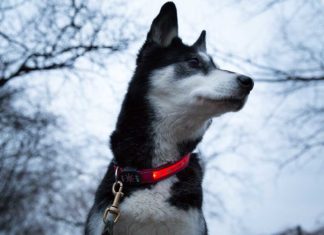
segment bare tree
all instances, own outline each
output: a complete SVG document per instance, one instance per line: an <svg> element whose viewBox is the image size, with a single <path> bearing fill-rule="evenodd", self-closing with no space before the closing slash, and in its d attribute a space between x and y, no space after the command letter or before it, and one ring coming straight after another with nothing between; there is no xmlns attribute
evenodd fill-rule
<svg viewBox="0 0 324 235"><path fill-rule="evenodd" d="M118 12L125 3L111 1L105 2L108 6L103 7L91 1L82 0L60 1L29 1L12 0L0 2L0 153L0 234L25 234L65 234L80 233L88 206L88 199L93 193L91 188L83 187L81 183L89 177L82 168L82 160L79 156L81 152L74 146L69 147L69 140L61 133L64 128L64 120L54 114L47 112L41 102L30 99L26 90L28 82L34 75L53 70L60 72L64 71L78 73L78 64L81 59L86 59L92 63L99 62L117 52L125 49L132 38L125 25L128 19Z"/></svg>
<svg viewBox="0 0 324 235"><path fill-rule="evenodd" d="M44 219L44 213L50 205L50 199L56 190L55 183L64 176L59 176L58 169L63 165L58 163L58 155L61 148L59 141L51 135L56 126L58 121L56 117L51 114L38 110L28 110L28 108L18 108L13 105L14 101L22 97L21 91L15 90L5 90L1 89L0 96L0 106L1 112L0 116L1 138L0 144L1 148L0 169L1 184L0 185L0 225L1 231L7 234L45 234L46 230L43 225Z"/></svg>
<svg viewBox="0 0 324 235"><path fill-rule="evenodd" d="M279 166L282 167L293 161L303 158L310 159L320 157L324 149L324 95L323 87L324 79L324 60L323 29L324 15L323 2L316 0L306 1L301 0L297 1L271 1L277 2L277 6L286 9L283 14L278 37L282 39L268 51L267 66L254 65L260 68L258 74L259 81L268 83L274 86L281 86L281 94L287 101L287 107L290 99L298 100L298 106L289 111L289 114L283 123L290 131L285 134L290 143L291 153L288 157L279 162ZM279 54L283 58L277 59Z"/></svg>
<svg viewBox="0 0 324 235"><path fill-rule="evenodd" d="M312 232L307 232L299 226L298 226L295 228L288 229L282 232L275 234L278 235L323 235L324 233L324 229L323 227L316 230Z"/></svg>
<svg viewBox="0 0 324 235"><path fill-rule="evenodd" d="M83 0L79 1L51 1L2 1L0 7L0 15L1 19L0 24L0 86L3 86L15 78L35 72L63 69L74 69L78 59L98 51L106 52L106 56L126 48L129 39L129 35L126 36L124 31L125 27L121 27L125 22L122 15L119 15L115 5L111 4L109 14L103 14L99 9L100 6L92 6L95 4ZM121 22L114 26L116 19Z"/></svg>
<svg viewBox="0 0 324 235"><path fill-rule="evenodd" d="M238 56L215 48L214 53L223 60L249 73L258 84L265 86L272 90L275 97L280 97L280 101L275 110L269 110L268 119L265 123L273 128L277 128L277 132L281 134L281 142L285 144L271 156L280 168L300 159L310 159L320 157L324 149L324 95L323 87L324 79L324 53L323 34L324 10L322 1L316 0L299 0L295 1L289 0L274 0L246 2L238 0L234 0L234 2L247 11L253 18L270 10L277 20L275 34L266 54L249 58Z"/></svg>
<svg viewBox="0 0 324 235"><path fill-rule="evenodd" d="M269 107L264 115L262 131L263 138L259 142L257 133L253 133L242 126L233 131L233 127L228 128L228 120L217 119L215 131L209 139L213 140L209 143L205 140L203 156L208 160L207 169L213 177L208 183L206 190L207 194L205 200L209 205L206 211L217 217L220 215L225 216L232 211L226 208L231 204L218 188L217 179L221 179L231 185L228 190L239 191L236 185L241 184L245 194L252 195L257 185L253 185L253 179L246 174L238 171L227 172L218 165L218 159L223 156L239 156L249 162L249 156L244 157L244 153L249 154L245 147L253 150L252 154L262 153L257 158L253 157L253 161L260 159L263 163L267 161L275 164L279 170L294 164L301 166L311 159L322 159L324 148L324 67L324 31L323 27L324 17L324 10L322 1L316 0L280 0L252 1L228 0L233 8L238 7L251 18L270 12L276 21L269 31L269 36L274 35L265 54L248 57L242 56L211 46L212 53L216 58L233 66L250 76L256 81L255 90L268 92L270 99L263 99L264 106ZM281 234L298 234L296 228ZM276 146L270 151L264 151L270 146ZM272 133L264 140L267 132ZM314 234L299 230L304 234ZM214 2L210 1L210 4L218 5ZM223 133L233 133L230 136Z"/></svg>

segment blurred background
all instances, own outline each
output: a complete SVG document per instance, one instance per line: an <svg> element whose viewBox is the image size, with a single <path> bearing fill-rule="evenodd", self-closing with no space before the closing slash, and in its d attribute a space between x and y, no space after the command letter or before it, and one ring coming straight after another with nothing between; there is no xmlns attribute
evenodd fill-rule
<svg viewBox="0 0 324 235"><path fill-rule="evenodd" d="M82 234L85 218L93 199L95 190L112 156L108 146L109 135L113 131L122 100L135 67L135 57L145 38L152 21L165 1L157 0L118 1L76 0L1 0L0 5L0 235L49 235ZM244 109L240 113L227 114L215 120L197 150L208 164L204 182L204 210L211 235L323 234L324 216L324 0L227 0L175 1L178 9L179 33L185 43L192 44L203 29L207 29L207 49L221 68L249 75L255 79L255 87Z"/></svg>

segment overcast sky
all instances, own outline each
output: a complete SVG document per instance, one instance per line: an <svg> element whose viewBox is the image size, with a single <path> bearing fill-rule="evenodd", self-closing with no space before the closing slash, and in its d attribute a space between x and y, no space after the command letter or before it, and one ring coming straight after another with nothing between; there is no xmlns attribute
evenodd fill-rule
<svg viewBox="0 0 324 235"><path fill-rule="evenodd" d="M208 161L206 178L203 185L208 191L218 193L222 198L228 211L224 211L217 205L210 204L216 201L209 195L205 201L206 213L210 234L225 235L268 234L297 225L301 225L308 229L313 229L324 222L324 184L323 163L320 159L311 161L306 164L296 164L280 172L274 165L265 160L270 153L280 146L278 136L265 119L270 110L275 110L280 100L271 93L267 85L257 83L245 108L239 113L228 114L221 118L219 122L215 120L200 147L208 153L220 152L225 146L229 146L240 138L236 135L244 126L244 132L249 136L235 152L226 151L214 161ZM122 100L134 68L136 52L145 38L145 34L164 1L137 0L139 1L129 1L129 8L124 10L145 28L139 34L140 41L134 43L127 52L109 60L109 69L102 71L103 76L96 74L87 74L88 79L80 83L77 79L48 81L48 88L58 96L51 104L48 109L59 111L67 118L71 133L82 138L86 136L94 135L104 142L103 146L95 150L110 157L107 145L109 135L113 130ZM228 1L224 0L216 1L191 1L174 1L178 7L179 32L184 42L193 43L203 29L207 29L207 48L216 48L241 56L253 57L263 54L275 38L278 17L275 12L267 12L253 17L249 16L247 9L241 9ZM239 183L234 179L227 180L220 174L215 172L214 167L221 167L224 171L245 176L246 182ZM108 159L92 159L93 170L108 164ZM241 68L237 68L218 60L216 55L214 59L224 68L244 72ZM229 124L218 133L219 124L225 121ZM213 141L216 134L222 136L221 142ZM269 145L260 147L260 143Z"/></svg>

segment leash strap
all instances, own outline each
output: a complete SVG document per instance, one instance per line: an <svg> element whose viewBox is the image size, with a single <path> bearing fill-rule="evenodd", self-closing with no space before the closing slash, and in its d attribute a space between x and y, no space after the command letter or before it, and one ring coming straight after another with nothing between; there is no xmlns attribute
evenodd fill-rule
<svg viewBox="0 0 324 235"><path fill-rule="evenodd" d="M109 213L106 218L104 230L102 235L113 235L114 218L114 216L113 215Z"/></svg>
<svg viewBox="0 0 324 235"><path fill-rule="evenodd" d="M117 223L120 216L119 204L121 199L123 196L123 191L122 193L123 185L121 181L117 181L113 184L112 189L112 191L115 196L113 201L112 205L105 210L103 216L103 220L105 225L104 230L102 235L113 235L113 227L115 223Z"/></svg>

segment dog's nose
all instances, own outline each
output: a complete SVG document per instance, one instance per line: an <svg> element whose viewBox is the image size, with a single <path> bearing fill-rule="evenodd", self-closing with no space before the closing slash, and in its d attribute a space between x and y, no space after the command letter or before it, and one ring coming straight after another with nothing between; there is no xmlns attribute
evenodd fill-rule
<svg viewBox="0 0 324 235"><path fill-rule="evenodd" d="M247 89L252 90L253 86L254 86L254 82L253 81L250 77L242 75L238 75L240 76L237 76L237 79L241 87L243 87Z"/></svg>

